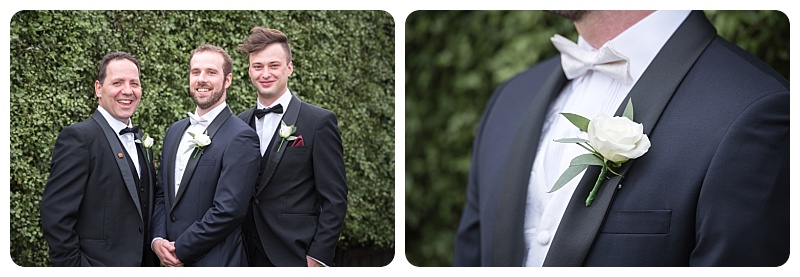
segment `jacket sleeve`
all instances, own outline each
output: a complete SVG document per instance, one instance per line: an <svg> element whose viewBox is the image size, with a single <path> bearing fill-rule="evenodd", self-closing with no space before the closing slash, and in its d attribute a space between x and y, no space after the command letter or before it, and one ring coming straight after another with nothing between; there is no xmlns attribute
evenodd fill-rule
<svg viewBox="0 0 800 277"><path fill-rule="evenodd" d="M326 264L331 264L335 253L335 248L342 230L347 210L347 188L342 143L335 114L327 112L317 127L313 147L312 160L314 171L316 189L320 202L320 212L315 235L307 253L307 255Z"/></svg>
<svg viewBox="0 0 800 277"><path fill-rule="evenodd" d="M766 96L754 102L738 117L727 131L710 164L703 182L698 201L696 224L696 246L692 252L690 262L692 266L779 266L785 263L789 256L789 107L789 97L788 90Z"/></svg>
<svg viewBox="0 0 800 277"><path fill-rule="evenodd" d="M79 239L76 228L79 211L90 172L89 171L90 155L86 140L82 132L73 126L68 126L60 133L56 141L52 157L50 174L43 194L40 206L40 215L44 237L49 245L49 252L51 260L53 266L80 266L82 258Z"/></svg>

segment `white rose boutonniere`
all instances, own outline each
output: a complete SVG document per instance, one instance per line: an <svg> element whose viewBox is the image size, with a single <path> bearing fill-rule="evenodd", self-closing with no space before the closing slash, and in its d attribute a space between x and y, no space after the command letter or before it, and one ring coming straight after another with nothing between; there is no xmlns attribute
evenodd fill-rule
<svg viewBox="0 0 800 277"><path fill-rule="evenodd" d="M297 137L293 135L296 130L296 126L294 125L286 125L284 121L282 119L281 124L281 126L279 131L279 135L282 139L280 144L276 152L276 153L280 151L282 144L286 141L292 141L296 139Z"/></svg>
<svg viewBox="0 0 800 277"><path fill-rule="evenodd" d="M601 114L591 120L575 114L562 113L572 124L588 134L588 139L576 138L565 138L554 141L564 143L576 143L591 153L577 156L571 161L570 165L560 177L549 192L554 192L562 187L590 165L602 166L601 171L593 188L586 200L586 207L590 206L593 201L600 186L605 179L608 172L618 175L612 168L617 168L630 159L634 159L642 156L648 151L651 145L648 137L643 132L643 125L633 121L633 107L630 99L623 113L623 117L610 117Z"/></svg>
<svg viewBox="0 0 800 277"><path fill-rule="evenodd" d="M154 138L150 137L146 132L141 140L138 139L133 142L141 144L146 150L148 150L152 147L154 143ZM145 151L145 157L148 163L150 163L152 159L150 156L150 152L149 151Z"/></svg>
<svg viewBox="0 0 800 277"><path fill-rule="evenodd" d="M211 141L210 137L205 134L195 134L191 132L188 132L191 137L189 148L185 151L187 152L196 149L199 151L194 152L192 158L195 158L198 152L202 152L206 146L210 144L212 142Z"/></svg>

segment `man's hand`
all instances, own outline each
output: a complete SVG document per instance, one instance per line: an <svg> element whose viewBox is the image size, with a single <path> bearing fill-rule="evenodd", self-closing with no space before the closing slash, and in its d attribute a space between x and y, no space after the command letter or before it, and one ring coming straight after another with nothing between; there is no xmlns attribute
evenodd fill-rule
<svg viewBox="0 0 800 277"><path fill-rule="evenodd" d="M308 256L306 256L307 264L308 267L323 267L323 265L319 263L315 260L311 258Z"/></svg>
<svg viewBox="0 0 800 277"><path fill-rule="evenodd" d="M174 242L170 242L164 239L158 239L153 242L153 249L156 254L159 258L164 266L171 267L180 267L184 264L179 260L175 254Z"/></svg>

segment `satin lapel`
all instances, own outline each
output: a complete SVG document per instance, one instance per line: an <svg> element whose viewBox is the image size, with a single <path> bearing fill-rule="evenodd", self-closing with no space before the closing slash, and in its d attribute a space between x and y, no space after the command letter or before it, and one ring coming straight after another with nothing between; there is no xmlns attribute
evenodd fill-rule
<svg viewBox="0 0 800 277"><path fill-rule="evenodd" d="M548 78L540 90L532 100L522 120L524 124L517 134L512 147L513 150L508 160L501 190L498 194L495 222L493 262L493 266L521 266L525 248L523 234L526 198L531 169L540 138L542 129L550 104L556 97L567 81L559 62L553 73Z"/></svg>
<svg viewBox="0 0 800 277"><path fill-rule="evenodd" d="M190 157L183 175L175 200L172 204L173 208L184 193L192 177L198 162L203 156L203 151L200 151L195 157L195 153L200 150L195 149ZM232 114L229 106L226 106L216 117L207 128L206 133L213 143L213 139L217 131L222 125ZM182 137L183 132L181 134Z"/></svg>
<svg viewBox="0 0 800 277"><path fill-rule="evenodd" d="M255 107L247 110L240 115L238 117L250 126L254 130L258 130L255 128L254 117L254 113Z"/></svg>
<svg viewBox="0 0 800 277"><path fill-rule="evenodd" d="M702 12L693 11L667 42L642 75L618 109L616 115L620 117L629 98L633 100L635 122L643 123L644 133L650 134L667 104L687 73L708 45L716 37L716 30L708 21ZM600 229L616 190L621 187L622 177L614 175L602 184L591 207L585 207L585 200L595 183L600 171L600 166L591 166L586 171L571 199L564 214L544 263L544 266L581 266ZM618 172L625 176L636 160L630 160L623 165Z"/></svg>
<svg viewBox="0 0 800 277"><path fill-rule="evenodd" d="M156 184L155 185L154 175L155 169L152 148L144 148L143 143L144 143L142 139L144 133L141 129L135 138L142 142L142 143L136 143L137 150L141 152L145 160L140 160L140 168L145 169L141 171L148 179L148 183L149 185L147 189L148 190L149 200L153 200L153 188ZM148 218L152 213L153 203L150 201L148 201L149 210L148 211Z"/></svg>
<svg viewBox="0 0 800 277"><path fill-rule="evenodd" d="M101 127L104 135L108 142L116 161L126 187L136 206L140 216L140 219L143 218L141 210L140 203L133 174L130 169L130 165L125 157L127 155L127 151L123 149L119 142L118 136L116 134L99 111L95 111L92 117L97 124Z"/></svg>
<svg viewBox="0 0 800 277"><path fill-rule="evenodd" d="M267 148L273 152L269 154L269 159L265 167L264 175L261 179L261 183L258 187L256 194L257 196L266 187L280 162L283 155L286 151L278 151L280 150L285 150L290 144L289 142L285 142L281 145L281 139L277 134L271 139L272 148ZM287 110L282 117L282 121L286 123L286 125L295 125L297 120L302 101L294 95L293 95Z"/></svg>

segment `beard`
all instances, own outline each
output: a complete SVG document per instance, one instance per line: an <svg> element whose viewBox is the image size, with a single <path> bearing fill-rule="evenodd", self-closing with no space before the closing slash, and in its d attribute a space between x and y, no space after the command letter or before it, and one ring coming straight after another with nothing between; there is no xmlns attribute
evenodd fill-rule
<svg viewBox="0 0 800 277"><path fill-rule="evenodd" d="M198 98L193 90L190 91L193 100L196 105L199 109L207 109L211 107L215 104L219 102L222 97L225 94L226 90L224 87L218 90L212 90L212 92L207 99L203 100Z"/></svg>
<svg viewBox="0 0 800 277"><path fill-rule="evenodd" d="M579 21L583 16L589 12L590 11L584 10L548 10L547 13L553 14L559 16L560 16L573 22Z"/></svg>

